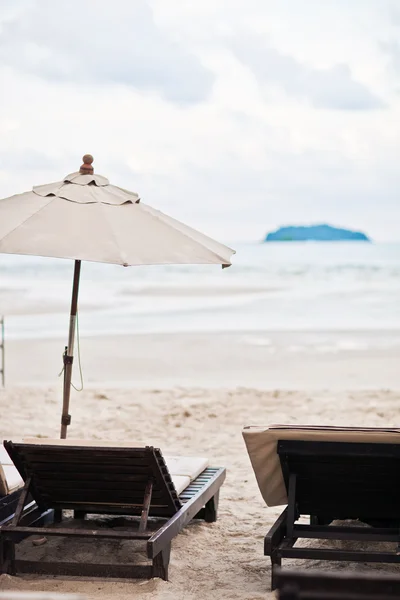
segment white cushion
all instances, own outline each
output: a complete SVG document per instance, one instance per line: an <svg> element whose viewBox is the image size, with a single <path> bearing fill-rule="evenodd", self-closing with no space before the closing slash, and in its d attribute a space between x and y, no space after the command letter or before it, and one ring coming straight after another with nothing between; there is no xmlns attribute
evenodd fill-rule
<svg viewBox="0 0 400 600"><path fill-rule="evenodd" d="M244 428L243 435L260 491L265 501L268 506L275 506L287 504L287 492L281 469L280 461L277 451L277 444L279 440L318 441L343 442L377 443L400 444L400 429L390 428L369 428L320 426L280 425L273 425L265 427L250 426Z"/></svg>
<svg viewBox="0 0 400 600"><path fill-rule="evenodd" d="M171 476L182 476L189 477L191 482L192 481L197 478L199 474L203 472L208 466L209 462L207 458L199 457L164 456L164 458Z"/></svg>
<svg viewBox="0 0 400 600"><path fill-rule="evenodd" d="M24 482L15 466L13 465L2 465L3 470L7 484L8 490L8 494L24 486Z"/></svg>
<svg viewBox="0 0 400 600"><path fill-rule="evenodd" d="M13 463L8 453L4 447L3 444L0 444L0 464L5 465L13 465Z"/></svg>
<svg viewBox="0 0 400 600"><path fill-rule="evenodd" d="M175 489L178 495L180 495L189 485L191 481L189 477L182 476L178 475L171 475L172 480L174 484Z"/></svg>
<svg viewBox="0 0 400 600"><path fill-rule="evenodd" d="M22 487L23 487L24 483L18 471L14 465L3 444L0 444L0 497L4 496Z"/></svg>
<svg viewBox="0 0 400 600"><path fill-rule="evenodd" d="M0 465L0 498L7 495L8 493L8 487L5 474L3 470L3 467L4 466Z"/></svg>

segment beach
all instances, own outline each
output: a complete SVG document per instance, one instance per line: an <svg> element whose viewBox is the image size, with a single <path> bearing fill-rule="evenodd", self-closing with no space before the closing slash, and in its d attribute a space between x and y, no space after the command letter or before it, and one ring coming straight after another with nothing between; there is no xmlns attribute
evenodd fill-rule
<svg viewBox="0 0 400 600"><path fill-rule="evenodd" d="M112 598L119 600L156 598L160 600L210 598L251 600L275 597L269 592L270 578L269 558L263 556L263 537L282 509L281 507L267 508L261 498L241 435L243 425L278 423L325 424L368 426L398 426L399 392L384 390L348 392L263 391L247 388L214 390L196 387L184 387L164 391L154 387L148 390L130 389L95 389L73 394L71 407L72 419L69 436L99 440L127 440L136 445L153 445L161 448L164 453L207 456L212 464L227 467L227 477L221 491L219 518L215 524L193 523L173 540L169 582L159 580L124 582L1 576L1 589L70 592L79 592L89 600ZM40 436L57 437L59 428L60 388L15 388L0 392L1 424L2 439L16 439L22 436ZM396 572L396 566L304 561L306 568L335 570L349 568L354 570ZM301 563L287 560L285 564L300 567Z"/></svg>
<svg viewBox="0 0 400 600"><path fill-rule="evenodd" d="M270 552L278 565L280 552L297 555L290 544L309 548L301 555L338 556L336 552L310 552L310 548L365 552L370 559L399 560L398 564L284 559L281 567L316 572L400 574L400 533L396 501L396 435L400 428L400 220L398 151L400 122L400 2L137 0L48 2L29 0L0 0L0 269L0 531L0 592L19 591L71 594L85 600L272 600ZM285 441L294 426L320 426L348 426L340 448L307 431L306 440ZM352 443L352 428L395 428L390 449ZM171 536L182 529L173 539L168 580L107 579L108 567L119 564L119 575L166 574ZM259 489L242 433L248 426L271 428L274 442L255 434L249 447L264 496ZM365 544L362 518L375 526L375 539L394 539L397 544ZM34 569L77 576L8 575ZM358 518L344 531L330 518ZM311 538L315 535L359 538L357 542ZM267 507L263 497L286 501L288 506ZM67 432L75 448L60 448ZM86 570L102 577L78 577Z"/></svg>
<svg viewBox="0 0 400 600"><path fill-rule="evenodd" d="M72 390L69 437L158 446L165 455L208 456L211 465L227 467L227 477L221 491L218 522L211 524L195 521L173 540L169 581L112 581L0 576L1 589L38 590L81 593L88 600L156 598L160 600L210 598L251 600L271 597L269 559L263 555L263 538L283 507L266 508L259 492L242 437L243 426L279 423L398 427L400 395L400 245L341 246L315 245L279 247L272 245L241 247L237 265L224 271L195 267L140 269L122 269L87 263L83 265L79 322L72 383L83 391ZM72 269L70 262L2 255L0 259L0 313L5 314L5 389L0 388L1 438L14 440L30 436L58 437L62 396L62 356L66 341ZM285 565L314 569L398 572L394 566L287 560ZM43 545L41 552L81 554L83 547L68 539L69 546ZM84 545L85 557L93 561L101 547Z"/></svg>

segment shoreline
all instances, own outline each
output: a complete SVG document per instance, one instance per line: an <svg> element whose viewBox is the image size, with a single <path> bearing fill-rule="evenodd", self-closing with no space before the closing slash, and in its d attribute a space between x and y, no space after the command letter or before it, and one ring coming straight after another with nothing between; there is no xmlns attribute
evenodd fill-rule
<svg viewBox="0 0 400 600"><path fill-rule="evenodd" d="M399 357L400 353L400 332L276 332L144 334L89 337L81 336L81 358L85 387L152 388L172 389L177 387L194 386L210 389L246 387L268 390L281 389L400 389ZM10 340L6 340L5 372L7 385L62 386L58 375L62 368L62 355L66 340L60 338L37 340ZM76 346L73 380L79 384L78 355Z"/></svg>

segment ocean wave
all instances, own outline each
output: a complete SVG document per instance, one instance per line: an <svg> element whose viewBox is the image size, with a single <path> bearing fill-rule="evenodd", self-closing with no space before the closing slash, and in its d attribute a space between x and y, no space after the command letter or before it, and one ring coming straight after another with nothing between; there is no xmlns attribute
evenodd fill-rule
<svg viewBox="0 0 400 600"><path fill-rule="evenodd" d="M223 271L215 266L161 266L124 269L119 266L83 263L79 304L83 335L106 335L142 332L229 331L251 333L246 343L268 347L265 340L269 337L259 332L278 331L336 331L340 330L375 331L400 328L400 245L278 245L238 245L232 268ZM67 328L73 269L73 261L0 255L0 314L5 313L8 335L15 338L64 335ZM320 351L333 352L337 350L329 343Z"/></svg>

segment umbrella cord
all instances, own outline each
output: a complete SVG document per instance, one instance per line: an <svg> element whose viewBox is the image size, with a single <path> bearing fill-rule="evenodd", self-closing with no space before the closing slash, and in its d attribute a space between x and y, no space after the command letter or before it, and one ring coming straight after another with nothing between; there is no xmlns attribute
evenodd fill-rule
<svg viewBox="0 0 400 600"><path fill-rule="evenodd" d="M77 313L76 317L77 339L78 361L80 377L81 384L80 382L80 387L78 388L71 382L72 387L78 392L82 391L84 387L81 361L80 346L80 342L79 323L79 319L78 310Z"/></svg>
<svg viewBox="0 0 400 600"><path fill-rule="evenodd" d="M81 384L80 388L77 388L71 381L71 386L78 392L83 391L84 386L82 368L81 362L80 345L79 323L79 319L78 312L77 310L76 319L77 339L78 361L80 376ZM64 371L64 367L63 367L58 376L60 377L63 373Z"/></svg>

